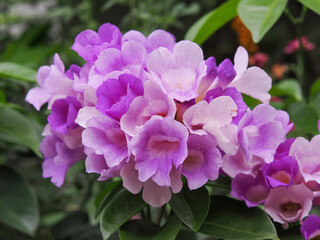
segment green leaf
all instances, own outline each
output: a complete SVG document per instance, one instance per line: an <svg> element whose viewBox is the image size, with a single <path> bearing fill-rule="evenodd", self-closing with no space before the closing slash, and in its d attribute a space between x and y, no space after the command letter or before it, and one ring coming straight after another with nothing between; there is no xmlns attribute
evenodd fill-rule
<svg viewBox="0 0 320 240"><path fill-rule="evenodd" d="M7 106L1 103L0 104L0 131L8 135L13 139L15 143L19 143L24 145L30 148L35 153L39 156L41 156L39 151L40 137L33 124L32 121L23 115Z"/></svg>
<svg viewBox="0 0 320 240"><path fill-rule="evenodd" d="M286 6L288 0L241 0L238 6L238 13L241 19L246 26L250 31L252 35L254 42L258 43L275 23L279 18L283 12Z"/></svg>
<svg viewBox="0 0 320 240"><path fill-rule="evenodd" d="M167 222L154 237L153 240L174 240L176 237L179 231L181 226L181 222L179 218L174 214L172 214L168 220Z"/></svg>
<svg viewBox="0 0 320 240"><path fill-rule="evenodd" d="M208 213L210 203L210 199L209 194L206 188L204 187L191 191L185 186L180 193L174 194L171 199L169 203L172 208L174 212L182 221L184 223L189 227L195 231L198 231L201 225L205 219Z"/></svg>
<svg viewBox="0 0 320 240"><path fill-rule="evenodd" d="M270 94L273 96L290 96L294 98L295 100L299 101L303 100L301 87L297 80L293 79L285 79L278 83L273 85L272 89L270 90Z"/></svg>
<svg viewBox="0 0 320 240"><path fill-rule="evenodd" d="M243 100L250 109L254 109L259 103L260 105L260 101L248 95L244 94L242 94Z"/></svg>
<svg viewBox="0 0 320 240"><path fill-rule="evenodd" d="M214 33L232 19L237 16L237 6L240 0L230 0L208 13L202 17L195 23L191 27L186 34L185 39L192 41L200 45L204 42Z"/></svg>
<svg viewBox="0 0 320 240"><path fill-rule="evenodd" d="M0 90L0 103L4 103L4 105L7 101L6 102L6 97L4 93L2 93L4 92Z"/></svg>
<svg viewBox="0 0 320 240"><path fill-rule="evenodd" d="M95 199L95 204L97 207L97 211L96 209L95 217L97 217L105 207L111 200L116 194L118 192L122 189L122 181L119 180L119 181L110 182L103 191L101 196L99 193L99 196Z"/></svg>
<svg viewBox="0 0 320 240"><path fill-rule="evenodd" d="M147 205L142 198L140 194L133 194L129 192L125 189L122 189L111 201L105 208L101 214L100 222L100 226L102 234L104 239L107 239L121 226L133 216L140 211Z"/></svg>
<svg viewBox="0 0 320 240"><path fill-rule="evenodd" d="M301 3L316 13L320 15L320 0L297 0Z"/></svg>
<svg viewBox="0 0 320 240"><path fill-rule="evenodd" d="M319 93L316 95L315 96L310 103L310 105L314 107L316 110L318 114L318 118L320 118L320 93Z"/></svg>
<svg viewBox="0 0 320 240"><path fill-rule="evenodd" d="M208 216L207 217L199 231L203 233L219 239L246 240L271 239L278 239L275 227L265 212L261 209L257 207L248 209L244 203L227 197L216 196L211 199L211 204Z"/></svg>
<svg viewBox="0 0 320 240"><path fill-rule="evenodd" d="M288 112L290 116L291 121L294 123L297 128L305 132L310 133L315 135L318 134L317 124L319 116L318 116L316 108L314 106L307 104L303 102L294 102L290 104L288 108Z"/></svg>
<svg viewBox="0 0 320 240"><path fill-rule="evenodd" d="M19 174L15 172L11 169L7 167L2 165L0 168L0 213L0 221L10 226L11 227L31 236L33 236L38 226L39 220L38 205L36 197L34 193L29 185Z"/></svg>
<svg viewBox="0 0 320 240"><path fill-rule="evenodd" d="M15 79L30 82L36 82L36 71L30 68L13 63L7 62L1 62L0 65L0 77L5 78Z"/></svg>
<svg viewBox="0 0 320 240"><path fill-rule="evenodd" d="M160 228L157 224L144 220L136 220L130 221L126 223L120 228L119 235L121 240L133 240L131 239L138 240L174 240L179 232L181 226L181 222L176 215L172 214L167 222L164 226Z"/></svg>
<svg viewBox="0 0 320 240"><path fill-rule="evenodd" d="M313 84L311 87L310 92L310 98L311 98L318 93L320 93L320 78L318 78Z"/></svg>

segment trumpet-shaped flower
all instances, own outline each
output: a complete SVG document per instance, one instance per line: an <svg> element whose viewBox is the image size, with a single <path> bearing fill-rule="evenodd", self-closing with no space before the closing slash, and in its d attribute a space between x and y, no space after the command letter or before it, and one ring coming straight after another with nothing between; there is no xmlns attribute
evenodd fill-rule
<svg viewBox="0 0 320 240"><path fill-rule="evenodd" d="M271 78L265 71L258 67L251 67L247 69L248 65L248 53L243 47L239 47L235 55L234 60L234 67L237 74L233 81L227 87L235 87L240 92L262 101L264 103L268 103L271 97L268 92L271 88L272 80Z"/></svg>
<svg viewBox="0 0 320 240"><path fill-rule="evenodd" d="M76 93L73 88L73 80L69 79L65 74L65 67L58 54L55 54L54 59L54 64L50 66L43 66L39 68L37 75L37 82L40 87L36 87L31 89L28 93L26 97L26 101L30 103L39 111L42 105L46 103L55 98L64 98L67 96L76 96Z"/></svg>
<svg viewBox="0 0 320 240"><path fill-rule="evenodd" d="M189 189L192 190L196 189L202 186L209 180L213 181L217 179L219 175L219 170L222 165L221 153L217 148L217 143L214 137L208 135L202 136L194 134L191 134L188 139L188 156L184 161L181 166L181 173L187 178L188 182Z"/></svg>
<svg viewBox="0 0 320 240"><path fill-rule="evenodd" d="M136 164L135 167L139 173L139 181L144 182L151 179L160 186L170 186L171 182L169 174L172 168L176 168L181 165L188 155L187 147L188 129L182 124L171 118L154 117L143 125L137 134L134 135L129 145L130 149L135 157Z"/></svg>
<svg viewBox="0 0 320 240"><path fill-rule="evenodd" d="M176 193L180 192L182 188L181 176L178 170L174 168L171 169L169 174L170 182L171 182L170 186L161 186L151 179L144 181L140 181L139 176L139 172L135 168L134 162L130 162L124 165L121 170L120 174L123 181L123 186L133 193L136 194L140 192L143 187L143 191L142 196L145 202L149 204L154 207L160 207L166 203L171 199L171 192Z"/></svg>
<svg viewBox="0 0 320 240"><path fill-rule="evenodd" d="M72 47L71 48L81 56L84 60L88 62L92 62L96 60L102 50L112 47L116 48L120 48L121 44L121 40L122 36L120 30L116 26L109 23L107 23L100 26L97 32L90 30L86 30L78 34Z"/></svg>
<svg viewBox="0 0 320 240"><path fill-rule="evenodd" d="M53 103L51 113L48 118L48 121L52 128L54 130L60 133L65 135L67 134L67 130L68 128L73 129L79 126L75 122L75 120L77 116L79 109L82 107L80 102L75 98L73 97L68 96L64 99L58 99Z"/></svg>
<svg viewBox="0 0 320 240"><path fill-rule="evenodd" d="M231 192L231 196L232 196L245 201L246 205L249 207L254 207L264 202L267 197L269 192L269 188L266 185L265 180L261 173L254 177L252 175L248 175L240 173L233 179L231 188L232 188Z"/></svg>
<svg viewBox="0 0 320 240"><path fill-rule="evenodd" d="M122 74L116 79L108 79L102 83L99 87L96 92L97 98L97 109L104 114L109 117L117 121L120 121L120 119L127 111L132 101L138 96L143 95L144 90L142 81L138 78L130 74Z"/></svg>
<svg viewBox="0 0 320 240"><path fill-rule="evenodd" d="M316 135L316 136L312 138L310 142L306 138L299 137L294 141L290 149L289 156L290 156L296 159L299 166L300 171L303 177L306 182L311 181L315 181L320 184L320 165L319 161L320 157L320 135Z"/></svg>
<svg viewBox="0 0 320 240"><path fill-rule="evenodd" d="M140 32L133 30L130 31L123 35L122 42L123 43L131 40L136 41L144 45L148 53L150 53L154 50L160 47L162 47L166 48L170 51L172 51L175 44L176 43L175 38L172 34L163 30L159 29L154 31L147 37L146 37Z"/></svg>
<svg viewBox="0 0 320 240"><path fill-rule="evenodd" d="M92 66L89 72L88 79L88 85L97 88L107 79L117 79L120 74L126 73L131 74L137 77L142 79L144 75L145 62L147 57L147 53L144 46L138 42L134 41L126 41L121 47L121 49L113 48L108 48L102 51Z"/></svg>
<svg viewBox="0 0 320 240"><path fill-rule="evenodd" d="M121 117L120 123L121 129L125 132L130 136L132 136L136 134L138 130L146 121L150 120L152 116L160 116L165 117L174 118L176 111L176 107L174 102L172 98L163 93L161 89L155 82L151 81L144 82L144 95L136 97L130 105L128 111Z"/></svg>
<svg viewBox="0 0 320 240"><path fill-rule="evenodd" d="M201 48L196 44L186 40L177 43L174 47L172 52L166 48L161 47L153 51L149 56L147 62L147 69L151 74L151 79L157 82L164 92L178 101L182 102L190 100L198 96L197 90L201 80L206 74L206 66Z"/></svg>
<svg viewBox="0 0 320 240"><path fill-rule="evenodd" d="M97 116L92 118L86 122L87 128L83 131L82 136L83 145L87 148L91 149L95 154L104 156L106 162L109 167L114 167L125 161L128 161L128 156L127 139L125 133L121 131L119 123L105 116Z"/></svg>
<svg viewBox="0 0 320 240"><path fill-rule="evenodd" d="M272 217L274 221L287 225L288 222L295 222L302 219L307 216L312 206L313 193L303 183L298 185L291 185L289 188L285 187L278 187L271 189L269 194L265 202L265 209L268 214Z"/></svg>
<svg viewBox="0 0 320 240"><path fill-rule="evenodd" d="M225 152L229 154L233 155L237 152L238 146L236 142L236 138L237 126L232 124L231 124L233 117L235 117L237 113L237 106L230 96L222 96L214 99L209 103L205 101L201 101L187 109L183 116L183 121L190 131L192 133L200 135L206 135L211 134L216 138L219 148Z"/></svg>
<svg viewBox="0 0 320 240"><path fill-rule="evenodd" d="M248 110L244 116L239 123L238 128L238 140L248 160L254 155L258 156L264 159L268 163L273 161L276 150L281 143L285 140L285 136L292 126L292 124L289 124L289 117L287 113L283 111L275 109L269 105L261 104L256 107L253 111Z"/></svg>
<svg viewBox="0 0 320 240"><path fill-rule="evenodd" d="M66 144L57 134L53 133L50 135L45 137L40 146L40 150L44 156L44 161L42 165L43 173L43 178L51 178L52 183L59 187L64 183L66 173L71 166L75 163L75 162L86 159L83 150L83 146L79 146L73 149L66 145Z"/></svg>

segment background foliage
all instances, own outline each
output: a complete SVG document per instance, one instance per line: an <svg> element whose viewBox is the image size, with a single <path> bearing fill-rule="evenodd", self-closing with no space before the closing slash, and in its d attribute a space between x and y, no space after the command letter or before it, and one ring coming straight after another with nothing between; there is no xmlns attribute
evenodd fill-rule
<svg viewBox="0 0 320 240"><path fill-rule="evenodd" d="M250 53L253 61L256 52L267 54L268 58L261 67L273 77L272 100L271 104L277 108L286 110L295 124L295 130L289 135L310 138L317 133L317 122L320 117L320 43L319 4L317 0L282 1L270 0L202 0L198 1L178 0L159 1L155 0L140 1L136 0L81 0L77 1L67 0L8 0L0 2L0 209L0 239L100 239L110 237L115 239L157 239L209 239L208 235L218 239L301 239L298 227L292 226L290 231L282 231L279 225L274 226L267 215L259 208L248 209L243 203L226 197L230 190L230 181L223 178L196 191L185 191L173 196L168 206L159 210L147 207L139 195L133 195L121 188L120 179L104 182L96 182L97 176L85 174L83 162L77 162L68 173L64 186L58 189L47 179L41 179L41 155L39 151L40 135L48 115L47 111L36 112L31 106L24 102L25 94L35 83L36 71L40 65L51 64L53 53L58 52L67 66L72 63L82 64L82 61L70 48L76 35L81 31L88 28L96 30L102 23L109 22L118 25L123 32L133 29L141 31L146 35L158 28L171 31L179 41L185 38L196 42L202 46L206 57L215 56L218 62L227 57L232 59L238 45L243 45ZM290 40L305 35L316 47L314 51L305 51L302 47L294 54L285 54L283 50ZM127 221L140 210L145 219ZM251 107L258 103L246 96L247 104Z"/></svg>

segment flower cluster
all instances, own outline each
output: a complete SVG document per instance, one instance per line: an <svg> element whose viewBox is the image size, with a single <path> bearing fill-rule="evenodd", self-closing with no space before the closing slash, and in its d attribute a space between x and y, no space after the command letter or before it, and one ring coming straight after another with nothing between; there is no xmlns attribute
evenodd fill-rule
<svg viewBox="0 0 320 240"><path fill-rule="evenodd" d="M137 31L130 31L122 35L118 28L111 24L103 24L97 32L90 30L82 31L76 38L72 48L87 62L81 67L72 64L66 72L64 65L56 53L53 65L40 67L37 77L38 86L30 90L26 98L38 111L45 102L51 111L43 134L45 137L41 145L41 151L44 155L43 176L50 177L52 182L59 187L63 184L66 172L76 161L85 160L86 172L101 174L98 180L102 181L118 175L123 179L123 186L136 195L142 190L143 199L152 206L159 207L168 202L172 193L179 193L182 187L182 176L186 177L189 190L200 188L209 180L214 181L223 173L233 178L231 195L246 202L249 208L263 203L267 212L275 221L285 224L299 220L307 216L313 204L319 203L320 183L320 135L314 137L310 142L303 138L285 139L292 126L288 114L269 105L271 83L271 79L266 72L258 67L248 67L248 54L243 47L239 47L234 58L234 63L227 59L217 65L215 59L211 57L205 60L201 48L195 43L188 41L177 42L172 34L162 30L156 30L147 37ZM242 94L247 94L263 103L251 110L243 100Z"/></svg>

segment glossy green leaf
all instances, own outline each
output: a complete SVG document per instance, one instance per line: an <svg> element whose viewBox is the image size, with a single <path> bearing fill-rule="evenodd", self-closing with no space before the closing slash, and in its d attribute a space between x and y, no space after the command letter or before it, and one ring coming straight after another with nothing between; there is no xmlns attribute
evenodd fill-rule
<svg viewBox="0 0 320 240"><path fill-rule="evenodd" d="M301 3L316 13L320 15L320 0L297 0Z"/></svg>
<svg viewBox="0 0 320 240"><path fill-rule="evenodd" d="M179 231L181 226L181 222L179 218L174 214L172 214L166 223L154 237L153 240L174 240L176 237Z"/></svg>
<svg viewBox="0 0 320 240"><path fill-rule="evenodd" d="M130 221L124 224L119 231L119 235L121 240L133 240L131 239L138 240L174 240L179 232L181 226L181 222L176 215L171 215L166 224L162 227L161 227L154 223L144 220L136 220Z"/></svg>
<svg viewBox="0 0 320 240"><path fill-rule="evenodd" d="M252 34L253 39L256 43L260 41L281 16L287 4L287 0L241 0L238 6L238 13L241 19L246 26Z"/></svg>
<svg viewBox="0 0 320 240"><path fill-rule="evenodd" d="M280 80L282 81L278 83L273 85L271 91L270 89L270 94L273 96L290 96L294 98L296 100L300 101L303 99L302 94L302 92L300 84L294 79L283 79L285 80Z"/></svg>
<svg viewBox="0 0 320 240"><path fill-rule="evenodd" d="M107 204L105 208L101 214L100 222L100 226L102 234L104 239L108 239L112 234L133 216L143 209L147 205L142 198L141 194L133 194L129 192L125 189L120 190L115 197L113 197L109 204Z"/></svg>
<svg viewBox="0 0 320 240"><path fill-rule="evenodd" d="M29 185L19 174L15 172L11 169L7 167L2 165L0 168L0 213L0 221L10 226L11 227L29 235L33 236L38 226L39 220L38 206L36 197L31 189Z"/></svg>
<svg viewBox="0 0 320 240"><path fill-rule="evenodd" d="M14 79L30 82L36 82L36 71L30 68L13 63L7 62L0 62L0 77Z"/></svg>
<svg viewBox="0 0 320 240"><path fill-rule="evenodd" d="M35 153L39 156L41 156L40 151L39 153L40 136L30 119L29 119L23 115L7 106L4 104L0 103L0 131L10 136L15 143L19 143L24 145L30 148Z"/></svg>
<svg viewBox="0 0 320 240"><path fill-rule="evenodd" d="M174 194L171 199L169 203L172 208L174 212L182 221L182 222L195 231L198 231L201 225L205 219L208 213L210 203L210 199L209 194L206 188L204 187L191 191L185 186L180 193Z"/></svg>
<svg viewBox="0 0 320 240"><path fill-rule="evenodd" d="M191 27L186 34L185 39L195 42L200 45L204 42L214 33L227 23L237 15L237 6L240 0L230 0L208 13L202 17L195 23Z"/></svg>
<svg viewBox="0 0 320 240"><path fill-rule="evenodd" d="M317 124L319 117L317 113L317 111L315 107L309 104L307 104L303 102L294 102L290 104L288 108L288 112L290 116L291 121L294 123L297 128L307 133L316 134L318 133Z"/></svg>
<svg viewBox="0 0 320 240"><path fill-rule="evenodd" d="M103 195L97 197L95 201L95 205L97 206L97 211L96 209L95 217L97 217L105 207L111 200L116 194L118 192L122 189L122 181L119 180L119 181L110 182L106 187L102 193Z"/></svg>
<svg viewBox="0 0 320 240"><path fill-rule="evenodd" d="M203 233L219 239L234 240L248 240L271 239L278 239L275 227L270 219L264 211L257 207L253 208L249 208L242 202L226 197L216 196L211 199L210 209L207 217L199 231Z"/></svg>

